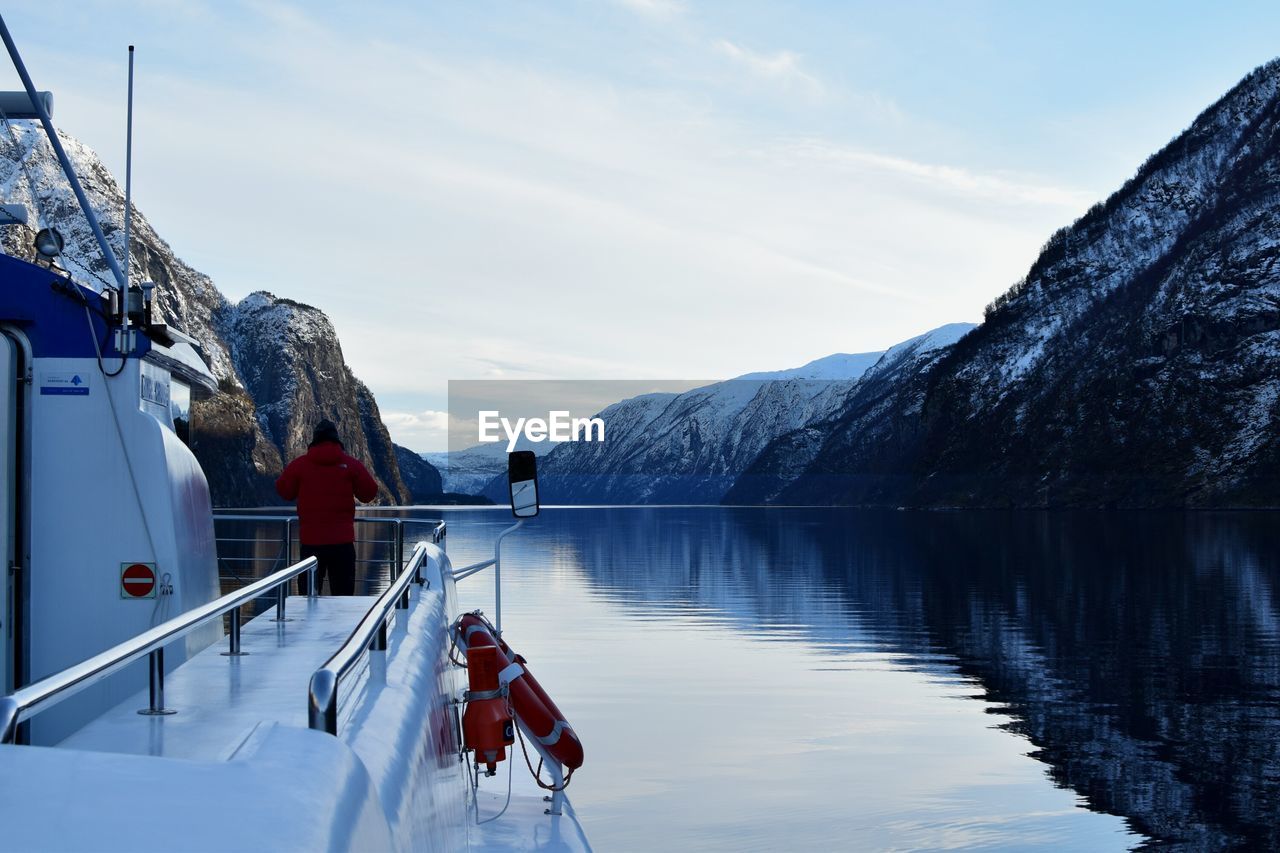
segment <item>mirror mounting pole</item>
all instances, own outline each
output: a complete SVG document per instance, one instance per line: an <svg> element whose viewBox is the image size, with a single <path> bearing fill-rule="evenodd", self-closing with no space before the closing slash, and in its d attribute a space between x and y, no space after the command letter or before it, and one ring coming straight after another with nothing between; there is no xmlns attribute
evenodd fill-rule
<svg viewBox="0 0 1280 853"><path fill-rule="evenodd" d="M520 519L499 534L495 543L494 554L495 600L495 627L500 640L502 632L501 589L501 546L505 537L523 526L524 520Z"/></svg>
<svg viewBox="0 0 1280 853"><path fill-rule="evenodd" d="M536 456L532 451L514 451L508 453L508 481L512 512L517 521L499 534L495 543L493 564L495 576L495 629L500 640L502 631L501 602L501 545L506 536L523 526L525 519L536 516L540 509L537 489Z"/></svg>

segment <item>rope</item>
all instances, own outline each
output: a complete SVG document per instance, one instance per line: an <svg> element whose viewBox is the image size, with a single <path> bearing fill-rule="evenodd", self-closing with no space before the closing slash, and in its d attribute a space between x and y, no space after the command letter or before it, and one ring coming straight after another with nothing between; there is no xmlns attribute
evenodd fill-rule
<svg viewBox="0 0 1280 853"><path fill-rule="evenodd" d="M93 341L98 367L102 375L107 378L114 378L122 373L127 363L127 356L120 355L120 365L113 372L108 372L103 364L102 347L93 327L92 318L88 304L84 304L90 335ZM113 417L115 415L114 404L112 404ZM107 332L110 333L109 323ZM110 399L109 390L107 399Z"/></svg>
<svg viewBox="0 0 1280 853"><path fill-rule="evenodd" d="M543 789L554 792L564 791L569 785L576 768L570 768L565 775L563 783L559 786L543 782L540 775L544 759L540 756L538 768L534 769L528 755L526 746L520 726L516 725L516 732L519 739L524 757L529 770L538 786Z"/></svg>
<svg viewBox="0 0 1280 853"><path fill-rule="evenodd" d="M450 632L451 643L448 653L449 659L453 664L464 669L468 668L465 658L460 660L455 656L455 652L459 651L458 640L461 630L461 618L455 624Z"/></svg>

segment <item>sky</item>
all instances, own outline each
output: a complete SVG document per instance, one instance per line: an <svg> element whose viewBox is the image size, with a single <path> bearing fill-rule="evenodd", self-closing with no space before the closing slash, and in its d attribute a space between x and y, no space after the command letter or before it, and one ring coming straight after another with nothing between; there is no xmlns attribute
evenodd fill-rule
<svg viewBox="0 0 1280 853"><path fill-rule="evenodd" d="M55 123L98 151L117 176L123 176L127 44L136 44L134 202L185 262L208 274L233 301L259 289L318 306L334 320L348 364L374 391L394 440L420 451L444 450L448 380L713 378L796 366L831 353L876 351L947 322L980 321L984 306L1024 274L1049 235L1111 192L1236 81L1280 51L1280 3L783 2L666 0L590 0L325 3L48 0L3 11L38 87L55 91Z"/></svg>

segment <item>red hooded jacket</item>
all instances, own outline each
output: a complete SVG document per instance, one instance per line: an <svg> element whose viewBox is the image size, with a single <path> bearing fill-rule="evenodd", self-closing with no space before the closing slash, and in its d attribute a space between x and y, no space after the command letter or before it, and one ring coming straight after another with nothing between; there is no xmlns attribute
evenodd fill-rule
<svg viewBox="0 0 1280 853"><path fill-rule="evenodd" d="M377 484L366 469L359 461L344 453L340 444L330 441L323 441L311 446L305 454L290 462L276 482L276 490L283 499L292 501L296 499L300 525L300 542L306 545L346 544L354 541L355 498L367 503L377 496Z"/></svg>

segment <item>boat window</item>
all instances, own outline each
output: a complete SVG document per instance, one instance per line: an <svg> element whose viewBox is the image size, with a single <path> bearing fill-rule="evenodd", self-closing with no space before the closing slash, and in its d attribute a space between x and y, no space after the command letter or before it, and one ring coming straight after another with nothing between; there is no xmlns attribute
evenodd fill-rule
<svg viewBox="0 0 1280 853"><path fill-rule="evenodd" d="M172 379L170 385L170 413L172 418L174 431L185 444L190 444L190 413L191 391L188 385L176 379Z"/></svg>

